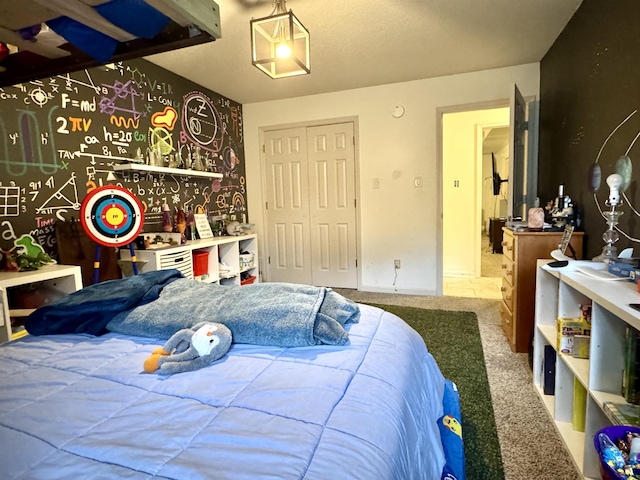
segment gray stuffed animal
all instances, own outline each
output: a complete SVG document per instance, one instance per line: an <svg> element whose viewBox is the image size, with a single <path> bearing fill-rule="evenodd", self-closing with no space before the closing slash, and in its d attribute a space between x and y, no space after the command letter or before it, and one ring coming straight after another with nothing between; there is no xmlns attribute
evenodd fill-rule
<svg viewBox="0 0 640 480"><path fill-rule="evenodd" d="M149 373L160 369L160 373L169 375L198 369L208 365L225 355L230 348L232 341L231 331L223 324L207 322L200 322L192 327L178 331L165 343L164 347L160 347L154 350L144 363L144 370Z"/></svg>

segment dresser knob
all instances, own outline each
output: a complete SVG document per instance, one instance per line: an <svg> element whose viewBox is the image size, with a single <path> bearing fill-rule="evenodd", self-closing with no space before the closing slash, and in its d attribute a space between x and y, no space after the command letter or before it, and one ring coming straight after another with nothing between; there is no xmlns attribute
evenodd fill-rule
<svg viewBox="0 0 640 480"><path fill-rule="evenodd" d="M504 286L499 289L503 292L505 292L507 290L506 287L504 287Z"/></svg>
<svg viewBox="0 0 640 480"><path fill-rule="evenodd" d="M507 267L507 265L506 264L502 264L501 267L502 269L506 269Z"/></svg>
<svg viewBox="0 0 640 480"><path fill-rule="evenodd" d="M512 274L512 270L508 270L506 271L507 275L511 275Z"/></svg>

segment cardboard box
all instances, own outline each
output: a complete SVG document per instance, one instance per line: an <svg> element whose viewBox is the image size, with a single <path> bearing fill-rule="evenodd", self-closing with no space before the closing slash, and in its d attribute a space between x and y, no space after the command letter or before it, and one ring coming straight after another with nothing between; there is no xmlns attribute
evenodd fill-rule
<svg viewBox="0 0 640 480"><path fill-rule="evenodd" d="M640 259L634 258L625 258L621 259L610 259L608 266L608 272L620 277L627 278L637 284L640 279Z"/></svg>
<svg viewBox="0 0 640 480"><path fill-rule="evenodd" d="M572 355L574 347L574 336L579 335L590 335L590 331L591 327L587 323L584 317L579 318L557 318L556 326L557 328L557 353L564 355Z"/></svg>
<svg viewBox="0 0 640 480"><path fill-rule="evenodd" d="M585 359L589 358L590 354L590 335L574 335L573 340L573 346L571 355L575 358L581 358Z"/></svg>

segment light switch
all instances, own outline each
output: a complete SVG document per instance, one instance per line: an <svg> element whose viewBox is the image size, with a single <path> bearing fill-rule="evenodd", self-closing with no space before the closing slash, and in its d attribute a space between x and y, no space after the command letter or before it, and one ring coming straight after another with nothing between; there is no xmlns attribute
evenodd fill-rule
<svg viewBox="0 0 640 480"><path fill-rule="evenodd" d="M380 178L376 177L374 179L373 177L372 183L373 189L379 189L380 187Z"/></svg>
<svg viewBox="0 0 640 480"><path fill-rule="evenodd" d="M423 181L421 176L416 176L414 179L414 187L417 188L422 188L423 184Z"/></svg>

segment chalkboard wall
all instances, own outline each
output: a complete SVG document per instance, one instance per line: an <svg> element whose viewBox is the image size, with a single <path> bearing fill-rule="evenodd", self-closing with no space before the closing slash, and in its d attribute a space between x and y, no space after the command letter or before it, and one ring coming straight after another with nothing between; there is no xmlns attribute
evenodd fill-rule
<svg viewBox="0 0 640 480"><path fill-rule="evenodd" d="M636 181L640 176L640 142L637 138L640 128L640 37L634 29L628 27L630 19L640 18L640 3L636 0L619 0L615 2L606 2L599 0L585 0L541 62L540 136L538 194L545 202L556 197L559 183L564 183L566 193L578 203L587 235L586 256L592 257L600 253L604 244L602 235L607 227L588 188L588 171L602 150L598 163L602 169L602 184L596 199L603 209L609 190L605 182L606 177L615 172L615 162L628 151L635 171L627 196L633 207L640 212L640 195ZM624 199L620 224L621 232L618 251L627 246L635 246L635 255L640 257L640 246L626 237L640 238L640 220Z"/></svg>
<svg viewBox="0 0 640 480"><path fill-rule="evenodd" d="M246 222L245 172L241 105L144 60L140 59L50 78L0 89L0 248L12 248L14 239L29 232L54 257L57 251L53 225L55 221L77 219L82 201L86 194L97 187L108 184L120 185L133 192L145 207L145 231L157 231L162 208L165 203L173 210L179 206L204 210L212 215L229 214L230 218ZM164 155L178 157L178 151L183 160L194 158L197 150L204 168L224 175L222 179L200 178L154 173L114 173L112 165L126 162L136 156L138 150L145 158L149 149L160 149Z"/></svg>

